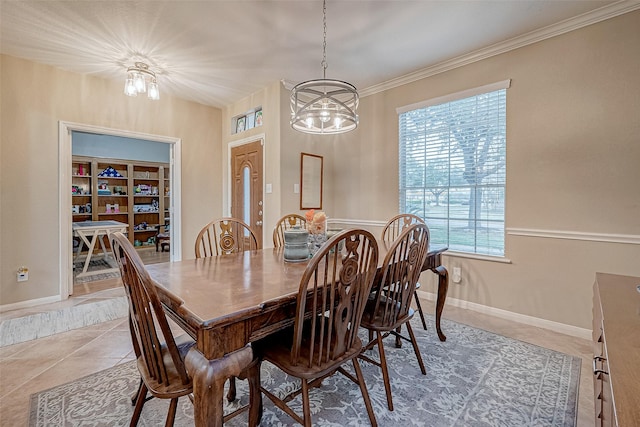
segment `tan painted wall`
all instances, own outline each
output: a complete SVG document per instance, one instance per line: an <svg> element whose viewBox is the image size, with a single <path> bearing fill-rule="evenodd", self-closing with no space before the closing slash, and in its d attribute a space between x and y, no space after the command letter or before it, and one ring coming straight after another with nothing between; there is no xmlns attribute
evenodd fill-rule
<svg viewBox="0 0 640 427"><path fill-rule="evenodd" d="M640 28L640 11L631 13L466 66L361 99L359 128L348 136L344 143L335 145L332 157L334 180L341 183L333 190L331 211L338 217L384 221L398 211L398 145L397 107L506 79L513 79L507 94L507 178L506 227L608 234L640 235ZM463 283L450 285L449 297L588 329L591 325L591 289L596 271L640 276L640 245L514 236L506 237L506 255L511 264L446 257L446 265L463 267ZM422 282L425 291L437 291L432 274L424 274Z"/></svg>
<svg viewBox="0 0 640 427"><path fill-rule="evenodd" d="M194 257L193 242L199 230L198 225L203 223L214 213L222 213L222 184L219 169L210 167L221 160L221 110L163 95L159 101L153 102L144 97L130 98L122 94L122 82L113 82L74 73L3 55L0 59L1 88L0 173L1 192L0 197L0 306L59 294L58 240L70 236L61 236L58 227L58 121L65 121L138 132L182 138L182 252L185 259ZM15 270L22 265L29 266L29 281L17 284Z"/></svg>

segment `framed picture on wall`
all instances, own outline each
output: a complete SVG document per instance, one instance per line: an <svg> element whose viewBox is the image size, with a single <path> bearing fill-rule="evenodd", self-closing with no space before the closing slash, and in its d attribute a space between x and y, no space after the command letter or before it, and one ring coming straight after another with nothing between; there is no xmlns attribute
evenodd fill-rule
<svg viewBox="0 0 640 427"><path fill-rule="evenodd" d="M236 128L236 133L239 133L245 130L245 116L243 116L238 118L237 117Z"/></svg>
<svg viewBox="0 0 640 427"><path fill-rule="evenodd" d="M300 180L300 210L313 209L322 209L323 177L323 156L303 152L301 155Z"/></svg>
<svg viewBox="0 0 640 427"><path fill-rule="evenodd" d="M255 124L255 114L253 113L246 115L246 127L245 125L246 130L250 130L250 129L254 128Z"/></svg>

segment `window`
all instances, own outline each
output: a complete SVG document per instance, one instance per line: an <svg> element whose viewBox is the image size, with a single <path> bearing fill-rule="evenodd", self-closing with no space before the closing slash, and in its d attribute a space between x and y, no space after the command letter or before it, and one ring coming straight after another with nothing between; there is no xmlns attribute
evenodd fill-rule
<svg viewBox="0 0 640 427"><path fill-rule="evenodd" d="M443 244L456 251L498 256L503 256L504 252L506 159L506 90L509 86L509 80L399 109L399 176L400 212L412 213L424 218L431 232L431 241L435 244Z"/></svg>

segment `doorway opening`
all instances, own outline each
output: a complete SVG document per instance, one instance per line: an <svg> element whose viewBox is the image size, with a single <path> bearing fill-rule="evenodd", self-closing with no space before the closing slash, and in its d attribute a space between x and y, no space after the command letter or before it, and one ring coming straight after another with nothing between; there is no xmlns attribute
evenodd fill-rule
<svg viewBox="0 0 640 427"><path fill-rule="evenodd" d="M181 169L180 146L182 141L178 138L148 134L60 121L59 126L59 177L60 199L59 214L60 222L59 226L60 258L60 295L63 300L74 293L73 268L73 237L72 223L73 213L71 208L76 209L72 197L72 192L67 190L73 187L73 155L72 150L74 133L91 134L108 137L118 137L142 140L148 143L159 143L168 144L169 152L168 158L170 166L166 176L169 186L167 197L169 207L167 211L171 221L171 225L168 230L163 230L168 236L170 242L168 256L169 260L181 260L181 199L180 194L181 182ZM167 257L167 252L161 256ZM133 233L134 229L127 232Z"/></svg>

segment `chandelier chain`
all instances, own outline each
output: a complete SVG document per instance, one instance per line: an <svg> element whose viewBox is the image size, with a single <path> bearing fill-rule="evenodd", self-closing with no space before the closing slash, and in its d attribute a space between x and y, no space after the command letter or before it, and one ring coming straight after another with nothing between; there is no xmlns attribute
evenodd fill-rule
<svg viewBox="0 0 640 427"><path fill-rule="evenodd" d="M290 98L291 110L291 125L294 130L310 134L337 134L347 132L357 128L358 124L357 108L359 100L359 96L355 87L349 83L333 79L327 79L326 75L327 63L327 0L323 0L323 56L321 64L323 71L323 78L305 81L296 85L292 90Z"/></svg>
<svg viewBox="0 0 640 427"><path fill-rule="evenodd" d="M323 59L321 64L323 69L323 78L327 79L326 78L326 70L328 66L326 58L326 37L327 33L326 14L326 0L323 0Z"/></svg>

